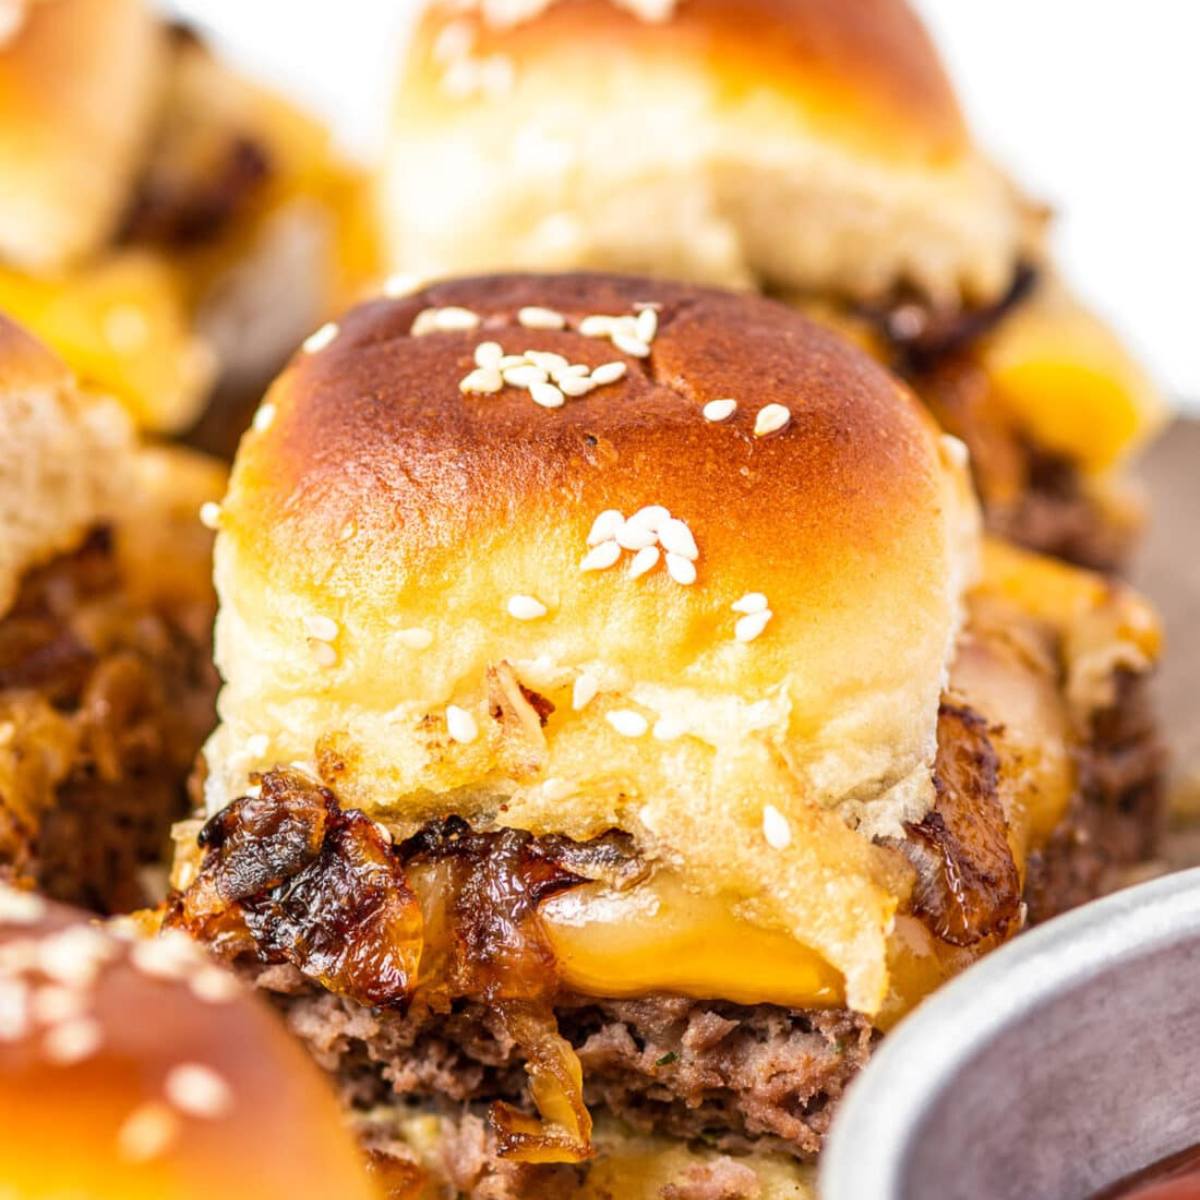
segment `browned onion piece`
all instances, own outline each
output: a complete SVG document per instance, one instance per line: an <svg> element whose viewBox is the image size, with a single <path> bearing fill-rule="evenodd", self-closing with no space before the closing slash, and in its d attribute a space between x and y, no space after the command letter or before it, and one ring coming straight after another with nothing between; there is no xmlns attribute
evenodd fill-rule
<svg viewBox="0 0 1200 1200"><path fill-rule="evenodd" d="M169 921L208 941L227 944L232 953L248 949L243 932L252 940L252 948L264 961L288 961L329 990L370 1006L399 1004L407 1000L420 958L423 938L421 911L382 831L360 811L341 811L332 793L297 772L273 771L263 777L261 796L238 799L207 823L199 838L207 851L197 879L178 903Z"/></svg>
<svg viewBox="0 0 1200 1200"><path fill-rule="evenodd" d="M1020 914L1021 879L1006 836L1007 824L997 789L998 760L983 718L969 708L943 703L939 711L938 740L934 779L937 800L920 822L906 824L908 839L899 844L917 868L918 878L913 900L914 912L926 919L937 936L954 945L967 946L1004 931Z"/></svg>
<svg viewBox="0 0 1200 1200"><path fill-rule="evenodd" d="M530 1077L530 1089L540 1119L502 1102L493 1103L488 1117L502 1158L528 1163L561 1163L582 1161L591 1155L591 1119L583 1098L582 1067L573 1048L558 1031L556 1018L549 1004L514 1001L498 1004L497 1009L511 1037L521 1046L527 1057L526 1069Z"/></svg>

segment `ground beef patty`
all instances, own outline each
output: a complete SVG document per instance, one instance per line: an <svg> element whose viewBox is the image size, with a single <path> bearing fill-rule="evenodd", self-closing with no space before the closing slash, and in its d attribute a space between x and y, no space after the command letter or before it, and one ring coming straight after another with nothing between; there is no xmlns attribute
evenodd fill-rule
<svg viewBox="0 0 1200 1200"><path fill-rule="evenodd" d="M147 902L141 869L164 862L170 824L187 813L186 780L213 720L217 678L210 660L211 597L171 607L136 602L125 589L109 532L95 530L79 550L29 574L14 605L0 621L0 876L30 883L52 897L108 913L133 909Z"/></svg>
<svg viewBox="0 0 1200 1200"><path fill-rule="evenodd" d="M789 1010L770 1005L743 1006L657 994L631 1001L568 997L556 1004L558 1027L580 1057L588 1102L638 1130L698 1139L727 1151L769 1146L804 1159L815 1154L827 1129L835 1101L868 1058L874 1037L869 1020L843 1009ZM336 1077L348 1102L360 1109L406 1097L471 1104L501 1098L524 1104L528 1079L517 1046L487 1005L457 1003L444 1013L416 1004L406 1012L371 1009L313 987L291 966L245 968L249 976L279 1002L293 1031L307 1044L317 1061Z"/></svg>

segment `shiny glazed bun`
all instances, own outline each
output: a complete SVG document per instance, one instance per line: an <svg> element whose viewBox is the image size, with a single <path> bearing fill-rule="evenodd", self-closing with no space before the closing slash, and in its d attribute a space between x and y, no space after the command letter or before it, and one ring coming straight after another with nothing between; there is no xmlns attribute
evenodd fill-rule
<svg viewBox="0 0 1200 1200"><path fill-rule="evenodd" d="M374 1195L326 1082L266 1005L255 1000L181 934L143 940L118 937L68 909L0 885L0 1149L4 1194L22 1200L187 1200L225 1196L261 1200L297 1200L309 1197L367 1198Z"/></svg>
<svg viewBox="0 0 1200 1200"><path fill-rule="evenodd" d="M132 435L127 418L115 403L83 393L62 361L0 314L0 594L0 616L10 606L22 573L75 546L89 527L113 515L124 495L133 461Z"/></svg>
<svg viewBox="0 0 1200 1200"><path fill-rule="evenodd" d="M600 267L729 284L874 298L907 283L941 302L991 300L1008 286L1020 247L1031 234L1029 214L1006 180L973 146L934 47L905 0L658 0L553 0L509 2L430 3L412 42L398 91L390 152L381 198L394 268L432 275L494 269Z"/></svg>
<svg viewBox="0 0 1200 1200"><path fill-rule="evenodd" d="M0 261L37 272L61 268L97 249L111 235L126 206L130 189L153 131L166 54L163 24L144 0L57 0L29 5L7 40L0 38L0 228Z"/></svg>
<svg viewBox="0 0 1200 1200"><path fill-rule="evenodd" d="M975 513L961 459L899 383L858 353L782 305L705 289L613 275L470 278L359 308L312 339L272 389L239 453L217 536L218 660L225 678L220 729L209 746L211 807L218 808L245 788L250 771L296 760L312 762L344 801L404 827L443 813L584 839L619 825L707 888L743 896L854 976L839 938L870 937L877 962L895 901L891 857L861 834L887 832L929 803L937 708L974 554ZM488 381L476 361L529 351L565 380L609 363L616 378L558 406L528 364L492 395L461 390ZM762 811L771 802L792 825L776 891L763 895ZM616 511L629 518L643 513L612 541Z"/></svg>

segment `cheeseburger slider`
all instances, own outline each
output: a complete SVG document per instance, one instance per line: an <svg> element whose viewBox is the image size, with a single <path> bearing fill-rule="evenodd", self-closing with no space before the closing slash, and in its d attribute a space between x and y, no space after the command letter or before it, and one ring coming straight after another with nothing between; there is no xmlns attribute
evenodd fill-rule
<svg viewBox="0 0 1200 1200"><path fill-rule="evenodd" d="M1137 522L1137 505L1121 475L1123 461L1158 425L1161 408L1153 388L1111 333L1062 288L1044 247L1045 213L1031 206L973 143L930 39L903 0L480 0L428 4L415 33L399 90L381 203L392 267L430 276L485 270L600 267L763 290L787 299L863 344L906 376L943 426L968 444L988 527L1027 546L1108 569L1121 562Z"/></svg>
<svg viewBox="0 0 1200 1200"><path fill-rule="evenodd" d="M178 433L197 421L216 382L231 405L247 388L260 390L301 337L346 297L370 255L358 181L331 153L325 131L285 103L221 66L191 33L163 21L144 0L9 0L0 37L0 305L60 352L82 379L120 397L142 427ZM237 438L218 425L204 431L208 443ZM219 420L233 423L237 414L226 410Z"/></svg>
<svg viewBox="0 0 1200 1200"><path fill-rule="evenodd" d="M0 1192L9 1200L204 1200L219 1196L248 1200L379 1200L326 1085L265 1005L253 1000L230 975L210 963L185 938L141 940L90 923L75 911L0 885L0 1155Z"/></svg>
<svg viewBox="0 0 1200 1200"><path fill-rule="evenodd" d="M1125 587L979 536L962 443L940 432L899 381L847 343L779 303L689 285L582 274L464 279L358 308L296 359L274 386L242 443L218 523L220 725L207 747L208 821L183 825L168 924L190 932L272 994L375 1138L390 1126L462 1193L478 1196L794 1196L842 1091L885 1028L934 985L1036 918L1090 895L1153 842L1157 754L1138 699L1158 646L1154 615Z"/></svg>
<svg viewBox="0 0 1200 1200"><path fill-rule="evenodd" d="M196 525L196 507L222 493L224 470L189 450L138 450L121 407L81 390L63 362L0 316L0 704L0 875L104 911L134 907L145 902L145 869L162 861L171 822L188 811L184 785L202 740L213 724L216 678L209 663L214 602L210 579L211 534Z"/></svg>

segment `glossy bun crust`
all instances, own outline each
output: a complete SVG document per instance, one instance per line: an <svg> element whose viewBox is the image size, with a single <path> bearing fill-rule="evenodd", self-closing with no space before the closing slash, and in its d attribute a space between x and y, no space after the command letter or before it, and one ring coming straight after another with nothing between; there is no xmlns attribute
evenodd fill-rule
<svg viewBox="0 0 1200 1200"><path fill-rule="evenodd" d="M132 184L153 132L166 58L165 28L145 0L51 0L31 5L9 40L0 42L0 234L0 259L25 270L46 271L63 267L95 250L112 234L125 209Z"/></svg>
<svg viewBox="0 0 1200 1200"><path fill-rule="evenodd" d="M904 0L679 0L675 4L582 0L508 4L484 0L476 4L430 3L411 44L397 94L393 138L382 198L395 268L435 274L506 268L600 267L729 284L874 298L908 284L943 302L992 299L1007 286L1030 225L1024 204L969 139L954 94L928 36Z"/></svg>
<svg viewBox="0 0 1200 1200"><path fill-rule="evenodd" d="M132 434L127 419L115 403L83 393L62 361L0 314L0 617L12 602L22 573L74 547L90 526L112 517L122 502L133 460Z"/></svg>
<svg viewBox="0 0 1200 1200"><path fill-rule="evenodd" d="M470 278L352 311L329 346L299 356L276 384L240 450L217 536L218 660L225 679L220 728L209 748L211 808L245 788L249 772L278 762L313 761L343 800L403 827L453 810L480 826L497 822L586 838L618 825L706 886L784 909L767 922L822 921L830 904L805 904L796 890L840 895L833 923L883 937L897 885L890 857L859 834L887 831L928 803L937 706L973 555L974 512L961 466L903 387L867 359L781 305L702 288L601 275ZM522 389L467 396L458 387L485 339L510 352L549 350L579 364L625 363L626 377L548 411ZM594 519L609 508L626 514L659 504L688 525L698 547L695 583L685 587L663 567L631 578L632 551L606 570L580 570ZM576 331L585 316L631 314L642 302L660 306L650 357L628 357L607 340ZM785 887L762 897L762 805L770 801L793 822ZM473 331L409 334L422 309L465 308L482 322ZM763 592L774 614L757 640L736 641L737 600ZM523 306L544 306L565 316L565 331L529 330L515 320ZM790 425L756 438L756 415L770 403L788 406ZM736 397L738 412L721 424L701 416L706 401ZM510 615L512 597L529 596L547 609L537 620ZM805 939L839 961L830 931L808 928ZM469 712L473 738L457 730L449 704Z"/></svg>
<svg viewBox="0 0 1200 1200"><path fill-rule="evenodd" d="M320 1196L366 1200L374 1194L327 1083L275 1015L181 935L133 940L114 936L71 910L0 886L0 1159L7 1193L28 1200L56 1200L69 1195L84 1200L190 1200L218 1196L281 1200Z"/></svg>

